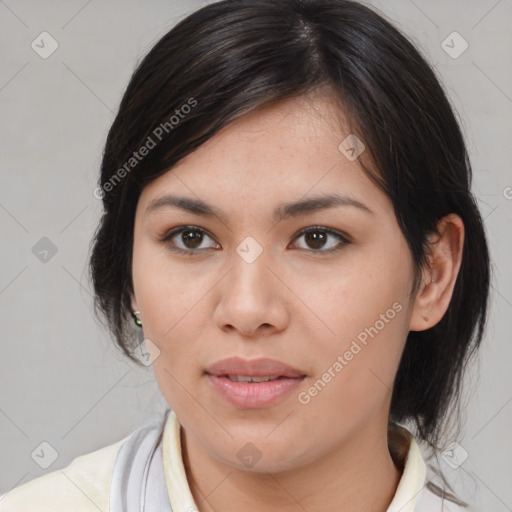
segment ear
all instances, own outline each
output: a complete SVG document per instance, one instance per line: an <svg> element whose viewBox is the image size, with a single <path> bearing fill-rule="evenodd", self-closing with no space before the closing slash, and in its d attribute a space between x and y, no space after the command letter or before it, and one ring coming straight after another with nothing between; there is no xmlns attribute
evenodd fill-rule
<svg viewBox="0 0 512 512"><path fill-rule="evenodd" d="M422 281L415 299L409 329L413 331L422 331L434 326L441 320L449 306L458 273L461 265L464 242L464 225L462 219L457 214L449 214L441 219L437 225L438 234L434 234L429 237L430 257L430 268L423 269L422 276Z"/></svg>

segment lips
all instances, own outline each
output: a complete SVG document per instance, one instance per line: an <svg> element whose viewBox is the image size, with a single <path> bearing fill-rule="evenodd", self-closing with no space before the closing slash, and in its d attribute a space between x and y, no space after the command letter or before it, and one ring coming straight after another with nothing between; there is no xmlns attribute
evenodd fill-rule
<svg viewBox="0 0 512 512"><path fill-rule="evenodd" d="M258 377L271 377L300 378L305 376L304 372L290 366L275 359L263 358L248 360L237 357L234 357L218 361L206 369L205 372L211 375L218 376L235 376Z"/></svg>
<svg viewBox="0 0 512 512"><path fill-rule="evenodd" d="M206 369L205 373L213 389L231 404L239 408L254 409L266 407L277 404L294 391L306 376L303 372L277 360L265 358L250 360L235 357L218 361Z"/></svg>

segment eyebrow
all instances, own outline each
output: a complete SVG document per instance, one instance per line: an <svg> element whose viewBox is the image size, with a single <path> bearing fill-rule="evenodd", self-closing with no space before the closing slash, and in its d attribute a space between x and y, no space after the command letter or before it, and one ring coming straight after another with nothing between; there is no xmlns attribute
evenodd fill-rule
<svg viewBox="0 0 512 512"><path fill-rule="evenodd" d="M358 200L349 196L334 194L319 196L279 205L275 208L273 216L275 221L281 221L289 218L307 214L315 211L342 206L348 206L357 208L372 215L376 213L366 205ZM222 222L227 223L225 214L219 209L199 199L166 195L152 200L144 212L144 216L164 207L172 207L179 208L194 214L211 217L218 217Z"/></svg>

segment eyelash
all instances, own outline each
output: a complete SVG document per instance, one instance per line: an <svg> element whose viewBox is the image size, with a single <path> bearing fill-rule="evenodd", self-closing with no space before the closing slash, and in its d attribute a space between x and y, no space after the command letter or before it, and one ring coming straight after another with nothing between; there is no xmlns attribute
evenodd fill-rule
<svg viewBox="0 0 512 512"><path fill-rule="evenodd" d="M350 244L351 242L348 237L337 231L323 226L309 226L311 227L304 228L292 239L295 240L310 232L321 232L338 238L342 242L342 244L328 250L300 249L322 255L331 254L340 250L346 245ZM205 249L187 250L177 248L171 239L180 234L188 230L205 234L213 240L213 237L205 230L196 226L183 226L178 228L174 228L166 233L160 240L163 243L167 245L172 245L175 247L169 247L172 252L188 256L194 256Z"/></svg>

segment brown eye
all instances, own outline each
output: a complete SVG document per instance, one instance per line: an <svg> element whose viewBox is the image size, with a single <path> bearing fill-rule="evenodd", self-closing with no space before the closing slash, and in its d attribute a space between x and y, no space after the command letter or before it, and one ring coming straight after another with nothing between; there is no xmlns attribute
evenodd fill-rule
<svg viewBox="0 0 512 512"><path fill-rule="evenodd" d="M309 247L316 249L322 248L325 244L329 236L325 232L317 231L311 231L305 234L305 240Z"/></svg>
<svg viewBox="0 0 512 512"><path fill-rule="evenodd" d="M195 253L199 253L202 249L219 248L218 244L216 244L204 247L203 244L207 239L213 240L203 229L193 226L186 226L171 230L162 238L162 242L167 243L172 251L183 254L192 255Z"/></svg>
<svg viewBox="0 0 512 512"><path fill-rule="evenodd" d="M345 245L349 244L350 242L347 237L338 232L328 228L318 226L316 227L311 227L303 229L296 238L296 241L303 237L305 246L300 247L298 248L309 250L320 253L328 253L340 249Z"/></svg>
<svg viewBox="0 0 512 512"><path fill-rule="evenodd" d="M200 246L203 239L203 233L198 230L189 230L181 232L181 238L186 247L191 249L195 249Z"/></svg>

